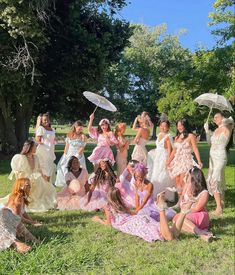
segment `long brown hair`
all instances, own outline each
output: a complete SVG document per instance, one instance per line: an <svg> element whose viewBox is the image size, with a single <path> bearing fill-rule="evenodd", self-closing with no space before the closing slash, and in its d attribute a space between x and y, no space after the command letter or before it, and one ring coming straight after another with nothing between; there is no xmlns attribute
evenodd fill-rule
<svg viewBox="0 0 235 275"><path fill-rule="evenodd" d="M100 161L104 161L106 165L106 168L105 171L104 170L103 171L100 167L100 162L98 168L95 172L94 182L95 186L97 186L101 185L105 183L105 180L107 180L110 187L113 187L115 185L116 181L117 178L115 173L109 160L102 160ZM106 176L105 172L106 170L107 173L108 171L108 178L106 178Z"/></svg>
<svg viewBox="0 0 235 275"><path fill-rule="evenodd" d="M120 133L121 128L124 128L122 127L126 128L126 123L118 123L115 128L115 130L114 134L117 139L118 136L119 131Z"/></svg>
<svg viewBox="0 0 235 275"><path fill-rule="evenodd" d="M116 212L123 213L130 213L130 210L128 209L123 201L121 194L119 189L115 187L111 187L108 192L107 197L109 204Z"/></svg>
<svg viewBox="0 0 235 275"><path fill-rule="evenodd" d="M23 198L25 205L28 205L29 203L28 196L29 198L29 191L24 187L28 184L30 184L30 180L27 178L20 178L18 179L17 179L14 185L11 193L9 199L10 201L10 199L14 201L17 197Z"/></svg>
<svg viewBox="0 0 235 275"><path fill-rule="evenodd" d="M75 121L71 127L71 129L67 135L68 138L73 138L75 135L76 131L76 127L81 126L83 127L84 125L80 120L76 120L78 121ZM82 131L81 134L83 134Z"/></svg>
<svg viewBox="0 0 235 275"><path fill-rule="evenodd" d="M35 142L33 140L29 139L30 140L26 140L23 145L22 149L20 153L22 155L26 155L31 152L31 151L33 148L35 144Z"/></svg>

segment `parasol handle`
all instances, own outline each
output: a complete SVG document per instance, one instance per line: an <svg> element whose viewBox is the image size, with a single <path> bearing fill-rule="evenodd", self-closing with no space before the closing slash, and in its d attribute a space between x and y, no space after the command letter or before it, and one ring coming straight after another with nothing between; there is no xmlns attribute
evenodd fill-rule
<svg viewBox="0 0 235 275"><path fill-rule="evenodd" d="M98 104L95 108L93 112L94 114L95 112L99 106L99 105L101 101L99 100Z"/></svg>
<svg viewBox="0 0 235 275"><path fill-rule="evenodd" d="M213 105L210 109L210 111L207 118L206 123L208 123L209 118L211 114L213 107Z"/></svg>

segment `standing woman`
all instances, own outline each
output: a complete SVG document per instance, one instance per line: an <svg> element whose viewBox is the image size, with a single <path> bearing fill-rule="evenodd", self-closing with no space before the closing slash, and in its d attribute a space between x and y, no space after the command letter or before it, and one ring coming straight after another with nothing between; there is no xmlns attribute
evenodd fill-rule
<svg viewBox="0 0 235 275"><path fill-rule="evenodd" d="M154 187L153 193L154 197L159 193L163 192L168 187L174 187L174 181L170 177L169 172L166 166L166 163L172 151L173 139L172 135L169 133L170 125L170 121L166 120L161 121L159 126L160 132L157 137L156 144L156 148L148 152L148 167L149 169L147 177ZM166 190L165 198L169 201L174 201L174 193Z"/></svg>
<svg viewBox="0 0 235 275"><path fill-rule="evenodd" d="M112 131L111 132L111 128L109 120L105 118L100 121L97 129L92 127L93 122L94 118L94 113L90 114L90 118L88 126L88 131L91 138L97 140L97 145L90 156L88 158L89 161L93 163L94 167L97 167L100 160L103 159L108 158L113 166L115 162L113 153L110 147L118 143Z"/></svg>
<svg viewBox="0 0 235 275"><path fill-rule="evenodd" d="M175 179L176 186L178 194L180 200L184 186L184 178L187 172L193 167L194 163L192 154L194 151L199 168L201 169L203 165L201 161L196 138L194 134L192 134L187 119L182 119L176 122L177 130L176 137L175 137L173 149L169 158L167 161L167 167L168 165L170 175L172 179Z"/></svg>
<svg viewBox="0 0 235 275"><path fill-rule="evenodd" d="M118 123L115 129L115 136L118 142L117 146L116 144L117 150L116 160L117 168L117 177L118 177L122 174L125 169L127 165L128 149L130 143L129 141L125 139L124 135L126 128L126 124L124 123Z"/></svg>
<svg viewBox="0 0 235 275"><path fill-rule="evenodd" d="M209 168L207 180L208 189L210 194L215 197L216 204L216 208L213 214L218 216L223 213L224 201L225 179L224 170L227 163L227 153L233 144L233 136L232 134L234 126L234 122L232 117L228 118L224 118L222 114L218 112L214 116L214 121L218 128L214 132L211 137L210 134L207 122L204 126L207 136L207 140L211 145L210 151Z"/></svg>
<svg viewBox="0 0 235 275"><path fill-rule="evenodd" d="M74 156L78 159L80 164L83 169L86 169L86 163L84 153L84 149L86 145L87 141L86 137L83 133L83 128L84 126L81 121L77 121L71 126L71 130L67 135L67 139L66 137L65 144L64 153L59 162L57 166L57 175L55 185L58 186L65 186L66 184L65 179L65 175L68 171L67 167L68 163L68 162L72 156Z"/></svg>
<svg viewBox="0 0 235 275"><path fill-rule="evenodd" d="M136 136L134 139L134 143L136 144L132 153L131 158L138 161L144 163L146 166L147 162L147 151L146 147L145 147L150 135L150 131L148 126L148 121L146 117L137 116L134 122L132 129L137 132ZM140 127L137 127L137 123L139 123Z"/></svg>
<svg viewBox="0 0 235 275"><path fill-rule="evenodd" d="M39 159L41 169L44 176L47 181L50 182L55 172L55 167L54 160L56 159L55 152L54 154L56 140L55 137L55 131L56 130L52 129L49 117L49 114L42 114L44 115L38 117L37 121L36 130L36 141L38 145L36 153Z"/></svg>

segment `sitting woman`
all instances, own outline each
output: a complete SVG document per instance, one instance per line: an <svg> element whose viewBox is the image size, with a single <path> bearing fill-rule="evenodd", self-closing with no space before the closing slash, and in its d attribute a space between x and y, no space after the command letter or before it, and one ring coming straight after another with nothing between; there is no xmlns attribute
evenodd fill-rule
<svg viewBox="0 0 235 275"><path fill-rule="evenodd" d="M16 179L23 178L29 178L30 180L31 186L29 199L29 203L25 209L29 212L42 212L54 208L56 201L56 190L54 186L50 183L45 180L40 167L38 157L35 155L36 151L36 143L32 140L27 140L24 144L21 153L14 156L11 161L11 165L12 171L10 175L9 174L9 179L13 179L14 175ZM0 199L0 203L6 203L9 197L9 195L4 198Z"/></svg>
<svg viewBox="0 0 235 275"><path fill-rule="evenodd" d="M39 242L26 228L22 223L26 223L31 224L35 226L40 226L41 224L31 218L25 211L25 206L29 204L28 198L30 191L30 183L29 179L25 178L19 178L15 183L12 192L6 205L2 205L0 209L0 226L1 230L0 241L0 251L5 249L11 247L15 248L18 252L23 253L28 252L32 248L16 238L19 237L24 238L25 241L30 241Z"/></svg>
<svg viewBox="0 0 235 275"><path fill-rule="evenodd" d="M86 192L85 186L88 179L88 175L87 170L80 167L80 163L77 158L78 157L72 156L69 161L67 166L68 172L65 176L65 179L67 186L63 188L63 190L57 194L57 204L58 204L57 208L61 210L71 210L80 209L81 201L84 196L85 196Z"/></svg>
<svg viewBox="0 0 235 275"><path fill-rule="evenodd" d="M107 159L103 159L105 160L100 160L98 163L98 167L95 173L93 173L88 181L89 185L89 191L86 196L85 199L82 209L89 211L92 211L103 208L103 207L107 202L107 193L109 190L109 188L114 186L116 182L116 176L112 168L111 162Z"/></svg>
<svg viewBox="0 0 235 275"><path fill-rule="evenodd" d="M206 206L208 202L209 197L209 193L207 189L206 181L202 171L198 168L194 166L193 168L189 170L185 187L182 194L182 198L180 202L181 208L186 203L192 201L193 203L188 214L187 214L183 224L182 230L188 233L195 234L205 241L209 241L213 238L213 234L210 232L208 232L209 224L209 215L206 209ZM179 216L177 213L172 221L176 222Z"/></svg>
<svg viewBox="0 0 235 275"><path fill-rule="evenodd" d="M135 207L136 204L135 199L135 194L134 175L134 171L135 167L138 162L139 161L134 160L130 160L126 168L121 175L120 174L119 180L115 185L120 191L121 195L123 200L126 205L127 206L131 208Z"/></svg>
<svg viewBox="0 0 235 275"><path fill-rule="evenodd" d="M104 208L106 218L107 219L103 220L97 216L93 217L93 221L105 225L110 225L114 228L124 233L140 237L141 238L148 242L152 242L158 240L165 240L170 241L179 236L180 231L186 214L192 203L185 204L184 208L180 214L178 219L176 223L171 227L169 227L165 213L166 205L163 194L160 194L157 199L157 205L160 217L160 223L150 217L146 215L135 215L127 208L122 199L120 192L118 188L110 188L107 198L108 198L108 204Z"/></svg>
<svg viewBox="0 0 235 275"><path fill-rule="evenodd" d="M147 171L146 167L143 163L139 163L135 165L134 176L135 181L134 183L136 187L136 195L135 193L136 201L136 208L135 212L137 215L137 213L141 215L148 215L158 221L159 221L159 212L156 207L154 203L153 194L153 184L146 179ZM169 208L170 209L166 209L166 215L168 219L172 219L176 213L173 209Z"/></svg>

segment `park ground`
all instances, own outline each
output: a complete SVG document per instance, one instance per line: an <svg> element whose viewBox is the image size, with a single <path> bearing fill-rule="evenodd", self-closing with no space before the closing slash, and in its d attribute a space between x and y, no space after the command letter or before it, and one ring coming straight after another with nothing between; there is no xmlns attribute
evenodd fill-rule
<svg viewBox="0 0 235 275"><path fill-rule="evenodd" d="M235 187L235 149L230 152L227 166L225 171L227 184L226 197L226 208L222 217L211 219L211 231L219 238L215 241L208 244L192 235L182 234L179 239L169 242L162 242L148 243L136 237L121 233L110 227L93 223L91 219L94 214L80 211L61 211L51 210L46 213L32 214L33 218L43 222L44 226L40 228L29 227L32 233L41 239L41 244L33 245L33 250L24 256L10 249L0 252L0 274L124 274L229 274L234 274L234 209ZM13 183L7 178L10 171L10 160L1 160L0 165L0 197L9 193ZM209 146L204 143L199 143L199 148L204 165L203 172L207 173L208 168ZM63 145L56 145L57 162L63 151ZM88 144L85 151L86 158L90 153L96 144ZM214 200L211 198L208 205L208 211L214 210L215 205ZM154 144L148 144L148 151L154 148ZM87 160L89 173L92 171L92 167ZM102 212L97 214L103 216ZM129 149L130 153L133 147Z"/></svg>

